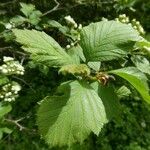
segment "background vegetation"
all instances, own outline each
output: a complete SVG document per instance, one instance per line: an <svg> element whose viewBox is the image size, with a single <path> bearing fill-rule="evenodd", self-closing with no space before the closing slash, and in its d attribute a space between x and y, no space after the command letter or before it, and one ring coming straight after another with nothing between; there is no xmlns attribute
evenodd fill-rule
<svg viewBox="0 0 150 150"><path fill-rule="evenodd" d="M132 19L135 18L140 21L146 32L145 37L150 40L150 1L146 0L61 0L57 1L51 0L11 0L13 1L5 0L0 0L0 53L1 61L3 56L11 56L23 62L25 69L25 76L14 78L12 79L16 81L23 87L16 101L12 105L12 111L8 114L8 118L15 120L21 119L18 123L24 128L19 131L20 127L14 122L5 122L2 126L6 125L8 127L13 131L9 134L4 134L0 142L0 150L48 150L48 147L40 137L35 123L36 113L38 107L37 103L49 93L54 91L56 87L64 77L58 75L57 71L54 69L49 69L43 66L32 63L28 63L28 55L25 54L14 41L12 33L7 30L5 25L10 22L14 22L15 27L23 29L23 28L43 30L54 37L64 46L67 44L64 36L60 32L53 28L49 21L50 20L55 20L65 25L64 17L68 15L72 16L77 23L81 23L83 25L87 25L92 22L100 21L104 17L110 19L117 18L119 14L125 14ZM90 136L84 143L83 145L75 144L71 149L99 150L97 149L105 150L150 150L150 106L144 102L135 94L122 99L120 101L122 105L121 114L115 120L108 123L98 137L92 134ZM20 10L20 2L22 2L35 5L37 10L40 10L41 13L37 12L27 21L18 16L26 17ZM52 149L59 149L58 147ZM66 149L65 147L60 149Z"/></svg>

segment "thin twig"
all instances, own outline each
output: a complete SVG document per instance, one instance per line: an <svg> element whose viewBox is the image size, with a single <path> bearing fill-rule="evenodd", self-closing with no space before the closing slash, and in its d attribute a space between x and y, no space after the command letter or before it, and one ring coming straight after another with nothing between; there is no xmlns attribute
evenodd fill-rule
<svg viewBox="0 0 150 150"><path fill-rule="evenodd" d="M4 51L9 49L13 49L12 48L11 46L6 46L8 47L0 47L0 51Z"/></svg>
<svg viewBox="0 0 150 150"><path fill-rule="evenodd" d="M27 117L22 117L22 118L15 120L10 119L6 119L4 120L15 125L19 128L20 131L24 130L28 131L32 131L35 132L36 130L32 129L28 129L28 128L23 126L18 122L20 122L26 118Z"/></svg>
<svg viewBox="0 0 150 150"><path fill-rule="evenodd" d="M13 78L19 80L25 84L30 87L30 89L34 91L35 92L36 92L26 81L21 78L20 78L16 76L12 76Z"/></svg>
<svg viewBox="0 0 150 150"><path fill-rule="evenodd" d="M56 6L52 9L44 13L43 13L42 17L47 15L57 10L58 10L58 8L60 5L60 3L56 0L53 1L56 3Z"/></svg>
<svg viewBox="0 0 150 150"><path fill-rule="evenodd" d="M0 3L0 7L2 7L12 4L16 3L18 0L13 0L15 1L9 1L4 3Z"/></svg>

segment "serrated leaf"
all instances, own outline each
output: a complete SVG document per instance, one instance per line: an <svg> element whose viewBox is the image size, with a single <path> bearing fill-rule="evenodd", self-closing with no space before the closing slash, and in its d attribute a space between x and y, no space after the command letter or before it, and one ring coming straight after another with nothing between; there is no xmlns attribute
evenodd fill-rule
<svg viewBox="0 0 150 150"><path fill-rule="evenodd" d="M88 135L92 132L93 132L98 135L101 130L103 126L107 121L105 111L103 104L101 100L97 94L92 88L92 87L85 82L83 81L75 81L71 82L68 82L60 86L57 91L57 95L47 97L43 100L41 104L37 115L38 115L37 121L39 128L40 131L43 136L50 145L51 146L57 146L57 145L61 146L66 145L70 146L72 144L76 142L78 142L82 143Z"/></svg>
<svg viewBox="0 0 150 150"><path fill-rule="evenodd" d="M34 9L35 11L35 6L31 4L21 3L20 4L22 8L20 9L23 14L27 17L33 12Z"/></svg>
<svg viewBox="0 0 150 150"><path fill-rule="evenodd" d="M135 55L134 57L133 55L131 59L132 61L138 69L142 72L146 73L150 75L150 62L144 57L139 55Z"/></svg>
<svg viewBox="0 0 150 150"><path fill-rule="evenodd" d="M119 102L118 98L113 88L114 87L108 86L104 86L97 82L92 83L91 85L95 90L98 94L100 98L101 98L105 108L108 120L112 120L113 118L118 119L120 118L121 112L121 106Z"/></svg>
<svg viewBox="0 0 150 150"><path fill-rule="evenodd" d="M88 62L88 66L92 69L96 71L99 71L100 70L101 62Z"/></svg>
<svg viewBox="0 0 150 150"><path fill-rule="evenodd" d="M59 44L51 37L46 34L46 33L34 30L22 30L14 29L13 31L16 37L16 41L22 44L23 46L22 48L26 51L32 54L31 57L35 62L42 63L48 66L57 67L58 67L69 64L73 64L74 62L71 58Z"/></svg>
<svg viewBox="0 0 150 150"><path fill-rule="evenodd" d="M140 39L140 38L137 32L129 25L124 24L114 21L100 21L102 22L93 23L83 28L83 29L81 33L81 41L80 43L87 61L106 61L110 60L117 59L126 55L127 54L129 49L133 48L133 44Z"/></svg>
<svg viewBox="0 0 150 150"><path fill-rule="evenodd" d="M148 86L147 81L147 77L141 72L136 68L134 67L129 67L121 69L111 71L109 72L115 74L123 78L128 81L128 82L134 86L134 87L140 94L146 102L150 103L149 87Z"/></svg>
<svg viewBox="0 0 150 150"><path fill-rule="evenodd" d="M3 106L0 102L0 118L4 116L6 114L11 111L12 108L11 105Z"/></svg>
<svg viewBox="0 0 150 150"><path fill-rule="evenodd" d="M77 63L78 64L81 62L79 61L85 62L86 60L84 55L83 52L82 47L81 49L80 45L76 45L76 46L71 47L73 48L68 49L68 53Z"/></svg>
<svg viewBox="0 0 150 150"><path fill-rule="evenodd" d="M116 93L119 98L120 99L128 96L132 93L131 92L126 86L123 86L119 88L116 92Z"/></svg>

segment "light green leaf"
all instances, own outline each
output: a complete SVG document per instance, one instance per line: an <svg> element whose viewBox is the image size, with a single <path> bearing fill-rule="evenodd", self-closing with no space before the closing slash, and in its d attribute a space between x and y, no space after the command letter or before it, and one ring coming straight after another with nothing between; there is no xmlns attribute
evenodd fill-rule
<svg viewBox="0 0 150 150"><path fill-rule="evenodd" d="M92 69L96 71L99 71L100 70L101 62L88 62L88 66Z"/></svg>
<svg viewBox="0 0 150 150"><path fill-rule="evenodd" d="M138 69L142 72L146 73L150 75L150 62L144 57L139 55L135 55L134 57L133 55L131 59L132 61Z"/></svg>
<svg viewBox="0 0 150 150"><path fill-rule="evenodd" d="M119 99L129 96L131 93L131 91L125 86L121 86L116 92L116 93L119 98Z"/></svg>
<svg viewBox="0 0 150 150"><path fill-rule="evenodd" d="M57 95L46 97L42 102L39 109L37 116L38 116L37 121L39 128L40 131L43 136L50 145L51 146L55 146L59 145L60 146L67 145L69 146L76 142L78 142L82 143L88 135L92 132L94 132L97 136L101 130L103 126L107 121L105 111L103 104L101 100L97 94L92 88L92 87L85 82L83 81L72 81L74 82L69 82L65 83L59 87L57 91Z"/></svg>
<svg viewBox="0 0 150 150"><path fill-rule="evenodd" d="M98 94L100 98L101 98L105 108L107 116L108 119L111 120L114 118L118 119L119 117L120 119L121 111L121 106L119 102L118 98L112 86L104 86L97 82L92 83L91 85L95 90Z"/></svg>
<svg viewBox="0 0 150 150"><path fill-rule="evenodd" d="M85 62L86 60L85 61L85 56L84 56L82 48L81 49L80 45L76 45L76 46L71 47L73 48L68 49L68 53L72 58L73 59L75 60L78 65L80 62L80 61Z"/></svg>
<svg viewBox="0 0 150 150"><path fill-rule="evenodd" d="M83 28L83 29L81 33L81 41L80 43L87 61L106 61L116 59L125 56L128 52L128 50L132 49L135 42L133 41L138 41L140 38L137 32L129 25L124 24L114 21L100 21L102 22L93 23Z"/></svg>
<svg viewBox="0 0 150 150"><path fill-rule="evenodd" d="M4 116L6 114L11 111L12 108L11 105L3 106L0 102L0 118Z"/></svg>
<svg viewBox="0 0 150 150"><path fill-rule="evenodd" d="M9 82L9 79L4 75L0 75L0 86Z"/></svg>
<svg viewBox="0 0 150 150"><path fill-rule="evenodd" d="M34 9L35 11L35 6L31 4L21 3L20 4L22 8L21 7L21 11L27 18L33 11Z"/></svg>
<svg viewBox="0 0 150 150"><path fill-rule="evenodd" d="M23 44L23 46L22 48L26 51L31 53L31 58L36 62L44 64L50 66L54 67L58 67L69 64L73 64L74 62L71 58L59 44L51 37L46 34L46 33L34 30L24 30L14 29L13 31L16 37L16 41L22 44Z"/></svg>
<svg viewBox="0 0 150 150"><path fill-rule="evenodd" d="M147 77L141 72L136 68L134 67L129 67L125 68L116 70L110 71L110 73L115 74L123 78L133 85L143 98L146 102L150 103L149 87L148 86L147 81Z"/></svg>
<svg viewBox="0 0 150 150"><path fill-rule="evenodd" d="M86 64L77 64L79 65L74 64L72 65L68 65L62 66L60 70L59 69L59 73L62 73L64 75L71 74L75 75L86 76L90 75L90 70Z"/></svg>

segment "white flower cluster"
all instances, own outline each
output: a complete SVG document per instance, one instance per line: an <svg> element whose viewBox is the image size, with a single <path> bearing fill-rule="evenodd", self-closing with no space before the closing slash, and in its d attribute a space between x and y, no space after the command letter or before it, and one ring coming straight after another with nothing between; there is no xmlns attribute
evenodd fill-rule
<svg viewBox="0 0 150 150"><path fill-rule="evenodd" d="M67 23L75 28L79 27L78 26L77 24L71 16L66 16L65 19Z"/></svg>
<svg viewBox="0 0 150 150"><path fill-rule="evenodd" d="M144 33L145 35L145 32L139 21L136 21L136 19L133 19L131 22L132 25L134 29L138 31L139 33L143 35Z"/></svg>
<svg viewBox="0 0 150 150"><path fill-rule="evenodd" d="M11 82L13 83L9 83L3 86L2 87L0 93L0 99L4 99L4 101L9 101L7 102L16 101L14 100L18 97L18 93L21 89L21 86L16 82Z"/></svg>
<svg viewBox="0 0 150 150"><path fill-rule="evenodd" d="M143 34L141 35L145 34L145 32L142 26L139 21L138 21L135 19L134 18L131 22L129 18L129 17L126 16L126 14L121 14L123 15L119 15L119 17L115 19L116 21L130 25L141 34Z"/></svg>
<svg viewBox="0 0 150 150"><path fill-rule="evenodd" d="M10 57L8 57L4 56L3 59L3 60L5 64L4 64L0 66L0 72L7 75L17 74L18 75L23 75L24 73L24 68L18 61L14 61L14 58Z"/></svg>
<svg viewBox="0 0 150 150"><path fill-rule="evenodd" d="M72 44L67 45L66 48L69 49L77 44L80 40L80 32L82 29L82 24L80 24L78 25L71 16L66 16L65 19L69 26L70 25L72 29L73 26L73 29L72 30L73 32L72 31L73 34L73 35L75 38L73 42L70 43ZM74 31L73 30L74 29Z"/></svg>

